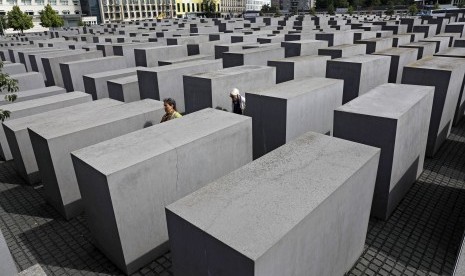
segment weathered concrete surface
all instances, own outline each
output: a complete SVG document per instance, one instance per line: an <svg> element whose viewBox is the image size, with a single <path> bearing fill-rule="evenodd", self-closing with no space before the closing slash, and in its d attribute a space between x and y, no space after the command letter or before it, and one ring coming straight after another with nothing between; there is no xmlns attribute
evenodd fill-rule
<svg viewBox="0 0 465 276"><path fill-rule="evenodd" d="M186 62L201 60L211 60L215 59L214 55L209 55L200 54L196 55L185 57L169 59L166 59L158 61L158 65L161 66L162 66L181 63Z"/></svg>
<svg viewBox="0 0 465 276"><path fill-rule="evenodd" d="M152 47L156 47L158 43L156 42L148 42L146 43L131 43L127 44L115 45L113 47L113 54L116 56L123 56L126 60L126 67L135 67L136 65L135 58L134 49L148 48Z"/></svg>
<svg viewBox="0 0 465 276"><path fill-rule="evenodd" d="M309 131L325 134L332 133L333 127L333 114L335 109L342 105L343 85L343 81L341 80L322 78L304 78L306 79L285 82L268 88L250 90L246 92L247 106L245 115L252 117L253 127L253 147L254 159L258 158L279 147L293 140L299 136Z"/></svg>
<svg viewBox="0 0 465 276"><path fill-rule="evenodd" d="M16 169L20 176L30 184L35 184L41 180L36 160L27 128L50 121L54 121L67 116L74 116L77 114L90 112L112 106L120 105L124 103L118 101L107 99L92 101L90 97L84 97L82 103L71 106L20 118L6 121L3 126L11 151Z"/></svg>
<svg viewBox="0 0 465 276"><path fill-rule="evenodd" d="M329 47L328 46L328 41L320 40L299 40L297 41L291 41L281 42L281 46L285 49L285 57L304 56L313 55L317 55L319 50L320 49Z"/></svg>
<svg viewBox="0 0 465 276"><path fill-rule="evenodd" d="M377 147L381 149L381 153L371 211L371 216L387 220L413 184L423 171L423 167L434 94L434 87L419 86L396 84L384 84L373 89L367 93L336 109L334 116L334 137Z"/></svg>
<svg viewBox="0 0 465 276"><path fill-rule="evenodd" d="M453 276L460 276L465 275L465 239L462 238L462 242L459 250L455 267L454 271Z"/></svg>
<svg viewBox="0 0 465 276"><path fill-rule="evenodd" d="M436 47L436 43L434 42L415 42L409 44L399 45L400 48L414 48L418 49L418 53L417 60L434 55Z"/></svg>
<svg viewBox="0 0 465 276"><path fill-rule="evenodd" d="M276 83L281 83L287 81L296 79L300 79L308 77L325 77L326 71L326 65L327 61L332 57L329 56L298 56L294 57L268 61L268 66L276 67Z"/></svg>
<svg viewBox="0 0 465 276"><path fill-rule="evenodd" d="M95 239L96 246L125 273L130 274L166 251L168 238L164 208L168 204L202 187L212 181L252 161L252 126L251 119L247 117L211 109L206 109L178 119L113 139L73 152L72 157L88 218L89 227Z"/></svg>
<svg viewBox="0 0 465 276"><path fill-rule="evenodd" d="M418 54L418 49L414 48L391 48L386 50L373 53L373 54L378 55L390 56L391 59L388 82L393 83L401 83L402 74L404 66L416 61Z"/></svg>
<svg viewBox="0 0 465 276"><path fill-rule="evenodd" d="M0 266L2 274L2 275L9 276L16 276L18 273L16 266L9 249L1 230L0 231Z"/></svg>
<svg viewBox="0 0 465 276"><path fill-rule="evenodd" d="M238 88L242 94L253 89L261 88L274 85L276 82L276 70L274 67L262 66L239 66L210 72L188 75L184 75L183 79L186 113L191 113L206 108L211 107L232 112L231 100L229 93L232 88Z"/></svg>
<svg viewBox="0 0 465 276"><path fill-rule="evenodd" d="M326 55L331 57L332 59L346 57L350 57L358 55L361 55L366 53L366 45L364 44L344 44L342 45L335 46L324 48L318 49L318 55Z"/></svg>
<svg viewBox="0 0 465 276"><path fill-rule="evenodd" d="M428 57L408 65L404 67L402 83L407 84L434 86L435 90L432 113L430 123L427 146L426 154L429 158L434 155L450 133L454 116L463 86L465 70L465 65L464 60L460 58L438 57Z"/></svg>
<svg viewBox="0 0 465 276"><path fill-rule="evenodd" d="M174 274L195 276L212 274L231 275L279 276L284 275L342 275L350 269L363 251L379 158L379 149L315 133L310 132L287 144L170 205L166 208L167 220Z"/></svg>
<svg viewBox="0 0 465 276"><path fill-rule="evenodd" d="M78 185L72 164L70 153L75 150L140 129L158 123L164 113L163 103L148 99L146 100L110 107L92 112L83 113L64 117L60 120L51 121L43 124L31 126L28 130L41 177L43 181L45 198L64 218L69 219L81 213L83 209Z"/></svg>
<svg viewBox="0 0 465 276"><path fill-rule="evenodd" d="M21 91L34 89L41 88L45 87L45 83L43 78L41 74L36 72L29 72L27 73L22 73L18 74L10 75L11 78L17 80L18 91Z"/></svg>
<svg viewBox="0 0 465 276"><path fill-rule="evenodd" d="M274 59L280 59L285 57L285 49L280 47L279 48L271 47L264 47L262 48L256 48L246 49L232 52L227 52L223 53L223 67L226 68L245 65L251 65L266 66L268 61Z"/></svg>
<svg viewBox="0 0 465 276"><path fill-rule="evenodd" d="M84 75L89 74L117 69L122 69L127 67L125 58L120 56L112 56L110 57L106 57L91 59L61 63L60 65L60 69L62 73L62 77L64 82L64 86L68 92L75 91L75 90L84 91L85 90L83 78Z"/></svg>
<svg viewBox="0 0 465 276"><path fill-rule="evenodd" d="M32 100L15 103L11 103L0 106L0 109L10 111L10 117L6 121L37 114L48 111L73 105L83 102L88 95L82 92L75 92L71 93L65 93L47 97L40 98ZM4 129L0 127L0 142L1 148L0 155L3 159L8 161L12 159L12 155L5 134Z"/></svg>
<svg viewBox="0 0 465 276"><path fill-rule="evenodd" d="M343 104L367 92L377 86L388 82L390 67L390 57L375 55L363 55L359 56L356 56L331 60L327 60L326 77L330 78L343 79L344 81L344 89Z"/></svg>
<svg viewBox="0 0 465 276"><path fill-rule="evenodd" d="M130 76L136 75L138 69L142 69L144 67L132 67L128 68L113 70L85 75L84 74L83 79L85 90L85 92L92 95L93 100L108 98L109 96L107 81L114 79Z"/></svg>
<svg viewBox="0 0 465 276"><path fill-rule="evenodd" d="M139 91L139 86L137 74L132 76L130 76L109 80L107 81L109 96L110 98L121 101L126 103L131 102L137 101L141 99Z"/></svg>
<svg viewBox="0 0 465 276"><path fill-rule="evenodd" d="M203 60L201 61L196 61L186 62L159 67L147 68L140 68L137 72L139 83L139 91L142 99L148 98L158 100L162 100L165 98L172 98L176 101L178 112L185 113L185 106L183 80L183 75L203 73L220 70L223 68L221 60Z"/></svg>
<svg viewBox="0 0 465 276"><path fill-rule="evenodd" d="M25 73L27 72L25 67L24 64L20 63L13 63L9 64L4 64L2 70L2 72L10 75Z"/></svg>
<svg viewBox="0 0 465 276"><path fill-rule="evenodd" d="M139 49L134 50L136 66L151 67L158 66L158 61L165 59L178 58L182 57L187 56L187 47L184 45L174 45L172 46L161 46L149 48Z"/></svg>
<svg viewBox="0 0 465 276"><path fill-rule="evenodd" d="M391 38L374 38L372 39L366 39L355 41L355 44L365 44L366 46L366 54L370 54L375 52L380 51L386 50L392 47L393 43L393 39Z"/></svg>
<svg viewBox="0 0 465 276"><path fill-rule="evenodd" d="M39 88L30 90L26 90L20 91L15 93L17 97L15 101L14 100L15 103L45 97L61 94L66 92L67 91L63 88L55 86L51 86L49 87ZM3 98L3 99L0 100L0 105L4 105L12 102L9 102Z"/></svg>
<svg viewBox="0 0 465 276"><path fill-rule="evenodd" d="M436 45L435 49L435 53L445 51L449 46L450 38L448 37L439 37L435 36L433 37L429 37L424 39L420 39L419 42L434 42Z"/></svg>

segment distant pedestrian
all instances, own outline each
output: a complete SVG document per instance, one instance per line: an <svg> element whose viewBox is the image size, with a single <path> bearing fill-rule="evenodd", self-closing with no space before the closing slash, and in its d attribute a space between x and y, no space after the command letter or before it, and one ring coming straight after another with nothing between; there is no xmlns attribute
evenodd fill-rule
<svg viewBox="0 0 465 276"><path fill-rule="evenodd" d="M176 111L176 104L175 100L171 98L168 98L163 100L164 104L165 114L162 118L160 123L168 121L174 119L182 117L182 115Z"/></svg>
<svg viewBox="0 0 465 276"><path fill-rule="evenodd" d="M232 100L232 107L233 113L238 114L243 114L245 107L246 101L244 96L242 96L237 88L233 88L230 93L230 96Z"/></svg>

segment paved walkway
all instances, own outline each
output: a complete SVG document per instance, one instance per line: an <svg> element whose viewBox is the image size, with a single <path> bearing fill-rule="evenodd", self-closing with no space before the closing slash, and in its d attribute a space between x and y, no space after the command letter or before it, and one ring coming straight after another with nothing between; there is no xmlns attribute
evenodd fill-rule
<svg viewBox="0 0 465 276"><path fill-rule="evenodd" d="M428 158L425 162L425 171L387 222L371 220L364 252L348 275L451 275L459 246L465 227L465 119L460 126L453 129L452 134L433 160ZM24 186L24 181L15 173L12 162L2 162L0 166L0 226L19 269L24 270L38 262L48 275L121 275L111 262L92 245L92 238L86 224L85 215L68 221L63 220L55 210L44 202L41 186L33 187ZM167 253L133 275L172 275L171 268L170 255Z"/></svg>

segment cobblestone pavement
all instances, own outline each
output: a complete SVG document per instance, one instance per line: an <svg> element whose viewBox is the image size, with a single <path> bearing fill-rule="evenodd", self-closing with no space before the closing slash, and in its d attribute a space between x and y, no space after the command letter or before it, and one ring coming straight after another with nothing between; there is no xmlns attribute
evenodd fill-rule
<svg viewBox="0 0 465 276"><path fill-rule="evenodd" d="M425 160L425 170L388 221L370 220L365 250L348 275L451 275L453 270L457 253L465 227L465 119L458 128L453 128L452 134L434 158ZM44 201L41 186L32 187L24 186L24 181L15 173L12 162L2 162L0 166L0 227L20 271L39 263L48 275L121 275L118 269L101 253L93 245L91 236L86 224L85 215L66 221L60 218L59 214ZM172 275L170 256L168 252L133 275Z"/></svg>

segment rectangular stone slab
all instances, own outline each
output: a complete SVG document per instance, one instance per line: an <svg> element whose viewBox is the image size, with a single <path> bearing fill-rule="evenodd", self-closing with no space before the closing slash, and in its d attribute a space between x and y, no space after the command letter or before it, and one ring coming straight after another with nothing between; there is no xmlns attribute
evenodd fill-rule
<svg viewBox="0 0 465 276"><path fill-rule="evenodd" d="M418 49L418 55L417 60L434 55L436 47L436 43L432 42L415 42L409 44L399 45L400 48L414 48Z"/></svg>
<svg viewBox="0 0 465 276"><path fill-rule="evenodd" d="M18 273L15 263L12 256L5 239L0 229L0 267L2 271L2 274L6 276L16 276Z"/></svg>
<svg viewBox="0 0 465 276"><path fill-rule="evenodd" d="M404 66L416 61L418 54L418 49L414 48L391 48L389 49L373 53L375 55L379 55L390 56L391 59L388 82L393 83L401 83L402 74Z"/></svg>
<svg viewBox="0 0 465 276"><path fill-rule="evenodd" d="M133 76L137 74L137 70L144 67L131 67L129 68L119 69L85 75L83 76L83 80L86 94L88 93L92 95L93 100L101 99L109 97L107 81L110 80L129 76Z"/></svg>
<svg viewBox="0 0 465 276"><path fill-rule="evenodd" d="M99 58L103 56L101 51L89 51L91 52L71 54L66 53L66 55L62 56L43 57L41 58L44 69L46 76L47 81L47 85L56 85L61 87L65 87L60 67L60 64L63 63L73 61L89 59L94 58Z"/></svg>
<svg viewBox="0 0 465 276"><path fill-rule="evenodd" d="M366 49L366 54L370 54L379 51L385 50L391 48L393 44L393 39L391 38L374 38L372 39L366 39L355 41L355 44L365 44L367 48Z"/></svg>
<svg viewBox="0 0 465 276"><path fill-rule="evenodd" d="M240 66L204 73L184 75L183 79L186 113L191 113L209 107L232 111L232 106L231 99L229 95L230 91L234 88L238 88L242 95L249 90L264 87L271 86L276 83L276 70L274 67L262 66L249 66Z"/></svg>
<svg viewBox="0 0 465 276"><path fill-rule="evenodd" d="M39 88L43 88L45 87L45 83L43 78L41 74L37 72L29 72L27 73L22 73L18 74L10 75L11 78L16 80L19 91L29 90Z"/></svg>
<svg viewBox="0 0 465 276"><path fill-rule="evenodd" d="M60 120L32 126L28 130L41 177L43 181L45 198L64 218L69 219L81 213L82 207L81 197L71 159L70 152L90 145L128 133L158 123L164 114L163 103L147 98L146 100L110 107L100 110L65 117Z"/></svg>
<svg viewBox="0 0 465 276"><path fill-rule="evenodd" d="M42 60L43 57L55 57L60 56L73 55L79 53L85 53L85 50L79 49L80 50L76 50L70 51L72 50L61 51L55 52L37 53L30 54L29 57L32 69L35 72L40 72L43 76L46 83L46 85L55 85L50 83L47 79L47 75L46 75Z"/></svg>
<svg viewBox="0 0 465 276"><path fill-rule="evenodd" d="M385 56L365 55L359 55L361 56L356 56L331 60L327 60L326 77L329 78L344 79L344 89L343 104L367 92L373 88L381 84L387 83L388 81L390 66L390 57Z"/></svg>
<svg viewBox="0 0 465 276"><path fill-rule="evenodd" d="M14 103L5 104L0 106L0 109L10 111L10 117L4 121L6 121L37 114L48 111L73 105L83 102L88 95L82 92L76 92L72 93L65 93L31 100ZM4 129L0 127L0 142L1 148L0 155L3 159L7 161L12 159L12 155L5 134Z"/></svg>
<svg viewBox="0 0 465 276"><path fill-rule="evenodd" d="M258 158L271 151L293 140L299 136L309 131L325 134L332 133L333 127L333 114L335 109L342 105L343 85L343 80L320 78L313 78L309 77L302 80L289 81L267 88L250 90L246 92L247 106L245 111L245 115L252 117L253 127L253 147L254 159Z"/></svg>
<svg viewBox="0 0 465 276"><path fill-rule="evenodd" d="M326 63L330 58L330 56L298 56L276 60L272 60L268 61L268 66L276 67L276 83L281 83L287 81L296 79L300 79L308 77L325 77L326 69Z"/></svg>
<svg viewBox="0 0 465 276"><path fill-rule="evenodd" d="M335 46L324 48L318 49L318 55L326 55L331 57L331 59L346 57L349 57L358 55L362 55L366 53L366 45L364 44L344 44L342 45Z"/></svg>
<svg viewBox="0 0 465 276"><path fill-rule="evenodd" d="M108 89L110 98L113 99L128 103L128 102L132 102L140 100L139 86L137 74L132 76L130 76L109 80L107 81Z"/></svg>
<svg viewBox="0 0 465 276"><path fill-rule="evenodd" d="M12 63L10 64L4 64L3 67L2 72L11 75L15 74L26 73L27 72L25 67L24 64L20 63Z"/></svg>
<svg viewBox="0 0 465 276"><path fill-rule="evenodd" d="M319 40L301 40L297 41L293 41L281 42L281 46L285 49L285 57L303 56L310 55L317 55L319 49L328 47L328 43L327 41Z"/></svg>
<svg viewBox="0 0 465 276"><path fill-rule="evenodd" d="M309 132L289 143L168 206L166 212L174 274L195 276L220 274L224 276L241 275L268 276L297 275L344 275L354 264L363 251L379 158L379 149L320 134Z"/></svg>
<svg viewBox="0 0 465 276"><path fill-rule="evenodd" d="M139 83L139 91L142 99L149 98L157 100L162 100L165 98L172 98L176 101L178 112L185 113L185 106L183 80L183 75L202 73L219 70L222 69L222 60L203 60L201 61L196 61L186 62L164 66L149 68L140 68L137 72Z"/></svg>
<svg viewBox="0 0 465 276"><path fill-rule="evenodd" d="M77 90L81 91L85 90L83 78L83 75L88 74L117 69L122 69L127 67L125 58L120 56L112 56L110 57L106 57L76 61L68 62L60 64L60 69L62 73L62 77L64 82L64 86L67 90L69 92Z"/></svg>
<svg viewBox="0 0 465 276"><path fill-rule="evenodd" d="M371 216L386 220L392 213L416 180L422 173L434 94L434 87L397 84L385 84L375 88L363 95L336 109L334 113L334 137L377 147L381 149L381 153L371 211Z"/></svg>
<svg viewBox="0 0 465 276"><path fill-rule="evenodd" d="M134 49L147 48L159 46L156 42L149 42L145 43L131 43L127 44L115 45L113 47L113 52L115 56L121 56L125 57L126 61L126 66L128 67L132 67L136 66L135 63L135 58Z"/></svg>
<svg viewBox="0 0 465 276"><path fill-rule="evenodd" d="M151 67L158 66L158 61L165 59L178 58L188 56L187 49L186 45L173 45L171 46L161 46L149 48L139 49L134 49L135 58L136 66Z"/></svg>
<svg viewBox="0 0 465 276"><path fill-rule="evenodd" d="M17 99L16 97L15 103L45 97L66 93L66 91L64 88L55 86L52 86L48 87L40 88L29 90L25 90L17 92L16 93ZM2 105L12 103L2 99L4 100L0 100L0 105Z"/></svg>
<svg viewBox="0 0 465 276"><path fill-rule="evenodd" d="M460 58L438 57L427 57L410 64L404 67L402 79L402 83L407 84L434 86L435 90L432 113L431 115L426 154L426 156L431 157L435 154L444 141L449 136L460 93L463 88L465 70L465 66L464 60Z"/></svg>
<svg viewBox="0 0 465 276"><path fill-rule="evenodd" d="M236 51L223 53L223 67L226 68L237 66L248 65L258 65L263 66L267 65L268 60L276 59L280 59L285 57L284 53L286 49L279 47L280 48L270 47L264 47L262 48L255 48L247 49Z"/></svg>
<svg viewBox="0 0 465 276"><path fill-rule="evenodd" d="M218 178L252 161L252 126L251 119L247 117L211 109L206 109L180 118L116 138L73 152L72 157L89 222L89 226L98 248L116 265L124 272L129 274L166 252L168 236L164 211L165 206Z"/></svg>
<svg viewBox="0 0 465 276"><path fill-rule="evenodd" d="M4 122L3 126L6 136L13 158L15 168L21 177L27 181L30 185L37 183L41 180L40 178L39 171L27 128L37 124L58 120L63 117L69 116L74 114L84 113L102 109L111 106L119 105L124 103L118 101L107 99L98 100L92 102L90 97L83 97L83 102L75 105L33 115L11 120Z"/></svg>

